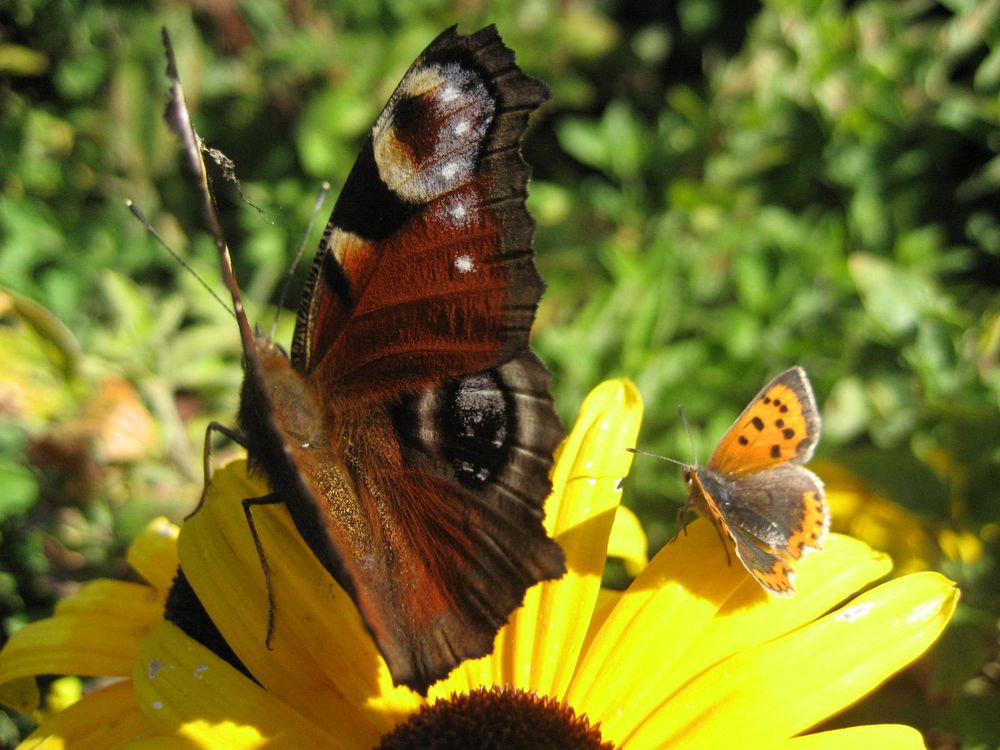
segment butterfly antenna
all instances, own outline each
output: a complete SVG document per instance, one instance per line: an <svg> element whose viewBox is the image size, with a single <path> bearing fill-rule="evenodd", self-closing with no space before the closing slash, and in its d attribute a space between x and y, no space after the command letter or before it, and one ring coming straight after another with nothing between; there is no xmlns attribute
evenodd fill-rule
<svg viewBox="0 0 1000 750"><path fill-rule="evenodd" d="M287 297L294 272L303 256L305 247L315 222L317 216L322 208L331 187L329 180L322 183L297 251L286 274L280 293L269 338L274 339L278 321L278 316L283 308Z"/></svg>
<svg viewBox="0 0 1000 750"><path fill-rule="evenodd" d="M647 456L656 458L673 463L683 467L688 466L684 462L665 456L658 454L635 448L627 448L626 450L635 454Z"/></svg>
<svg viewBox="0 0 1000 750"><path fill-rule="evenodd" d="M125 204L134 216L174 260L194 277L198 282L227 312L235 318L235 313L195 270L186 260L170 247L131 199L126 199Z"/></svg>
<svg viewBox="0 0 1000 750"><path fill-rule="evenodd" d="M678 406L678 413L686 432L688 436L695 465L699 464L697 453L697 448L694 440L692 431L683 406Z"/></svg>
<svg viewBox="0 0 1000 750"><path fill-rule="evenodd" d="M167 30L164 28L161 33L167 59L167 75L170 82L170 100L164 115L167 125L179 137L188 166L196 181L202 204L203 213L218 252L224 281L232 296L234 313L240 330L244 351L254 351L254 335L247 318L233 268L231 256L218 215L204 159L204 144L194 127L186 103L178 72L174 53Z"/></svg>

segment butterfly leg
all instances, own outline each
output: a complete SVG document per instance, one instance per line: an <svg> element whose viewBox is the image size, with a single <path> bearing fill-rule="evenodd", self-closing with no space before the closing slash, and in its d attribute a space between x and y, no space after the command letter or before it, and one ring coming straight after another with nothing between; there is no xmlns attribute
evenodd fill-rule
<svg viewBox="0 0 1000 750"><path fill-rule="evenodd" d="M711 520L716 531L723 545L727 560L727 566L732 566L732 560L729 549L731 539L727 542L727 534L724 530L720 521L713 516L715 515L710 515Z"/></svg>
<svg viewBox="0 0 1000 750"><path fill-rule="evenodd" d="M266 496L251 498L242 499L243 510L252 536L264 576L265 587L268 606L267 626L265 642L265 646L270 650L274 627L274 602L270 568L267 562L263 547L253 518L252 507L259 506L284 504L284 500L274 493Z"/></svg>
<svg viewBox="0 0 1000 750"><path fill-rule="evenodd" d="M674 534L668 542L668 544L676 540L682 531L687 537L687 526L690 518L691 510L690 503L686 503L678 509L675 519L675 523L676 529ZM732 564L728 545L724 534L719 522L714 516L710 516L717 533L722 541L727 558L727 566Z"/></svg>
<svg viewBox="0 0 1000 750"><path fill-rule="evenodd" d="M213 432L221 433L240 446L246 449L246 439L242 434L216 421L212 421L206 428L203 451L203 489L196 507L187 517L188 519L200 510L204 501L210 481L211 471L211 461L212 439Z"/></svg>
<svg viewBox="0 0 1000 750"><path fill-rule="evenodd" d="M675 518L675 532L668 543L675 541L682 531L687 535L687 526L690 516L690 503L688 501L678 508Z"/></svg>

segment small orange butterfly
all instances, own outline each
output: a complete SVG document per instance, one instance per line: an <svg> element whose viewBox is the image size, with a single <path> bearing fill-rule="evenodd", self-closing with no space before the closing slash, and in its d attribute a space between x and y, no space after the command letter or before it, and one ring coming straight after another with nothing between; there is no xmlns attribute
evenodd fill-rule
<svg viewBox="0 0 1000 750"><path fill-rule="evenodd" d="M710 518L723 539L729 538L741 563L764 589L778 595L794 594L792 562L810 551L821 549L830 521L822 481L802 465L811 459L820 435L820 419L812 390L804 369L795 366L778 375L759 392L718 443L706 466L681 464L689 493L681 515L693 509Z"/></svg>

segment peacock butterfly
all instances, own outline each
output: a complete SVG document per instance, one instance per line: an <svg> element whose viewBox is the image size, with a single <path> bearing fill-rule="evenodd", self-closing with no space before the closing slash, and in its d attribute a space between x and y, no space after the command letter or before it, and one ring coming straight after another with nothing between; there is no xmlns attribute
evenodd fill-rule
<svg viewBox="0 0 1000 750"><path fill-rule="evenodd" d="M353 600L395 680L422 693L464 659L489 654L496 633L533 584L565 573L564 555L542 524L553 451L564 434L548 391L548 372L528 347L529 334L543 286L532 259L533 221L524 204L530 169L519 152L529 115L548 97L547 86L524 74L492 25L466 37L447 29L414 61L382 111L339 195L307 280L289 355L247 322L227 248L215 218L199 140L190 122L171 58L173 93L168 116L199 179L241 332L245 371L236 431L222 429L246 447L251 469L268 480L273 494L243 502L270 588L266 556L252 524L255 504L284 503L305 543Z"/></svg>

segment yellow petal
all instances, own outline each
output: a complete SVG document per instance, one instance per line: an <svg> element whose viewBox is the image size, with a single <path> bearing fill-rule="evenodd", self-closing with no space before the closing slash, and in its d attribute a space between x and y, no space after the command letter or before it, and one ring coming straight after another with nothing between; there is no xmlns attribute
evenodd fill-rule
<svg viewBox="0 0 1000 750"><path fill-rule="evenodd" d="M31 714L37 709L40 701L40 694L34 676L28 676L14 679L4 683L0 683L0 704L22 714Z"/></svg>
<svg viewBox="0 0 1000 750"><path fill-rule="evenodd" d="M848 605L807 626L748 651L740 652L708 670L670 699L623 743L627 748L698 748L722 746L739 735L741 747L762 749L801 732L864 695L922 653L936 639L952 615L959 596L954 584L936 573L918 573L890 581L858 597ZM781 711L774 711L775 691L781 692Z"/></svg>
<svg viewBox="0 0 1000 750"><path fill-rule="evenodd" d="M700 520L689 525L683 541L666 545L625 592L589 645L567 691L567 701L578 711L585 712L592 722L601 722L602 737L618 744L648 714L650 704L663 699L656 685L657 678L671 669L674 660L685 651L747 575L739 566L726 566L724 549L711 523Z"/></svg>
<svg viewBox="0 0 1000 750"><path fill-rule="evenodd" d="M0 654L0 684L22 677L44 674L64 674L94 676L124 676L130 674L140 642L162 614L163 600L150 587L122 581L98 580L85 585L73 596L60 602L56 607L54 616L25 626L12 635Z"/></svg>
<svg viewBox="0 0 1000 750"><path fill-rule="evenodd" d="M640 394L628 380L615 380L601 383L585 399L574 427L557 452L557 460L553 475L553 492L546 506L546 526L565 552L567 572L560 580L539 584L527 592L524 605L513 614L507 627L501 631L490 660L492 681L552 695L561 695L573 672L599 592L606 559L608 540L621 496L621 480L627 475L633 456L626 449L635 445L643 409Z"/></svg>
<svg viewBox="0 0 1000 750"><path fill-rule="evenodd" d="M161 516L152 520L130 545L126 558L127 562L154 587L162 591L168 590L178 567L177 540L179 529L165 517Z"/></svg>
<svg viewBox="0 0 1000 750"><path fill-rule="evenodd" d="M139 709L134 697L131 680L123 680L93 691L65 710L44 720L38 728L18 746L17 750L116 750L138 736L151 733L152 727Z"/></svg>
<svg viewBox="0 0 1000 750"><path fill-rule="evenodd" d="M638 518L627 506L619 505L617 509L608 545L608 556L620 558L624 560L626 570L630 576L636 577L648 563L648 541L646 535Z"/></svg>
<svg viewBox="0 0 1000 750"><path fill-rule="evenodd" d="M66 709L83 698L84 686L82 679L76 676L63 676L57 678L50 683L46 696L46 712L57 713Z"/></svg>
<svg viewBox="0 0 1000 750"><path fill-rule="evenodd" d="M202 745L189 738L169 737L152 737L138 740L131 742L125 750L201 750Z"/></svg>
<svg viewBox="0 0 1000 750"><path fill-rule="evenodd" d="M357 748L345 734L327 735L293 708L282 702L186 635L171 623L162 622L144 642L134 672L135 698L157 733L187 738L203 749L236 750L266 747L273 750L284 748Z"/></svg>
<svg viewBox="0 0 1000 750"><path fill-rule="evenodd" d="M850 727L793 738L777 745L774 750L869 750L875 748L879 750L925 750L925 744L921 735L917 730L909 726L885 724Z"/></svg>
<svg viewBox="0 0 1000 750"><path fill-rule="evenodd" d="M809 555L796 564L796 594L786 597L774 597L767 593L747 574L742 584L678 659L668 674L661 673L657 682L659 697L666 698L702 671L732 654L749 649L812 621L869 584L888 573L892 563L888 557L854 538L834 534L829 536L823 550ZM676 543L682 544L686 541L681 537Z"/></svg>
<svg viewBox="0 0 1000 750"><path fill-rule="evenodd" d="M603 588L599 592L598 599L592 615L587 638L585 639L583 651L589 650L589 645L593 638L599 632L607 618L618 604L625 592Z"/></svg>
<svg viewBox="0 0 1000 750"><path fill-rule="evenodd" d="M629 722L642 720L670 695L703 670L731 654L749 648L809 622L874 579L887 573L891 565L887 557L850 538L833 536L823 552L809 556L797 564L797 593L791 597L773 597L766 592L734 561L731 567L740 584L733 589L717 612L710 606L699 606L700 619L671 605L683 632L669 635L669 657L663 653L662 640L669 627L666 621L655 624L661 635L638 636L628 647L639 652L633 666L640 671L644 664L655 664L656 668L637 680L643 687L616 695L599 683L600 669L590 662L598 660L597 652L587 654L587 670L581 670L580 681L589 679L594 689L605 694L605 699L586 695L586 688L570 693L573 705L586 709L591 717L605 709L615 714L603 719L602 730L606 737L623 737L635 726ZM692 524L669 546L682 547L693 544L697 546L688 557L687 578L702 578L711 566L726 568L725 550L708 521L700 520ZM615 643L622 631L612 630L604 642L611 650L604 655L621 666L621 659L614 654ZM642 617L653 618L652 611L643 610ZM665 593L658 596L666 604ZM727 571L723 580L731 580ZM684 585L697 585L693 580Z"/></svg>
<svg viewBox="0 0 1000 750"><path fill-rule="evenodd" d="M254 506L253 515L270 570L274 597L275 628L271 651L264 646L267 622L267 599L261 565L240 500L265 495L268 488L247 478L244 462L235 462L215 473L203 506L183 525L178 546L184 571L216 626L255 679L277 698L304 711L318 726L351 739L358 746L368 746L420 704L416 696L405 688L394 688L387 670L349 597L332 579L300 537L284 506Z"/></svg>

